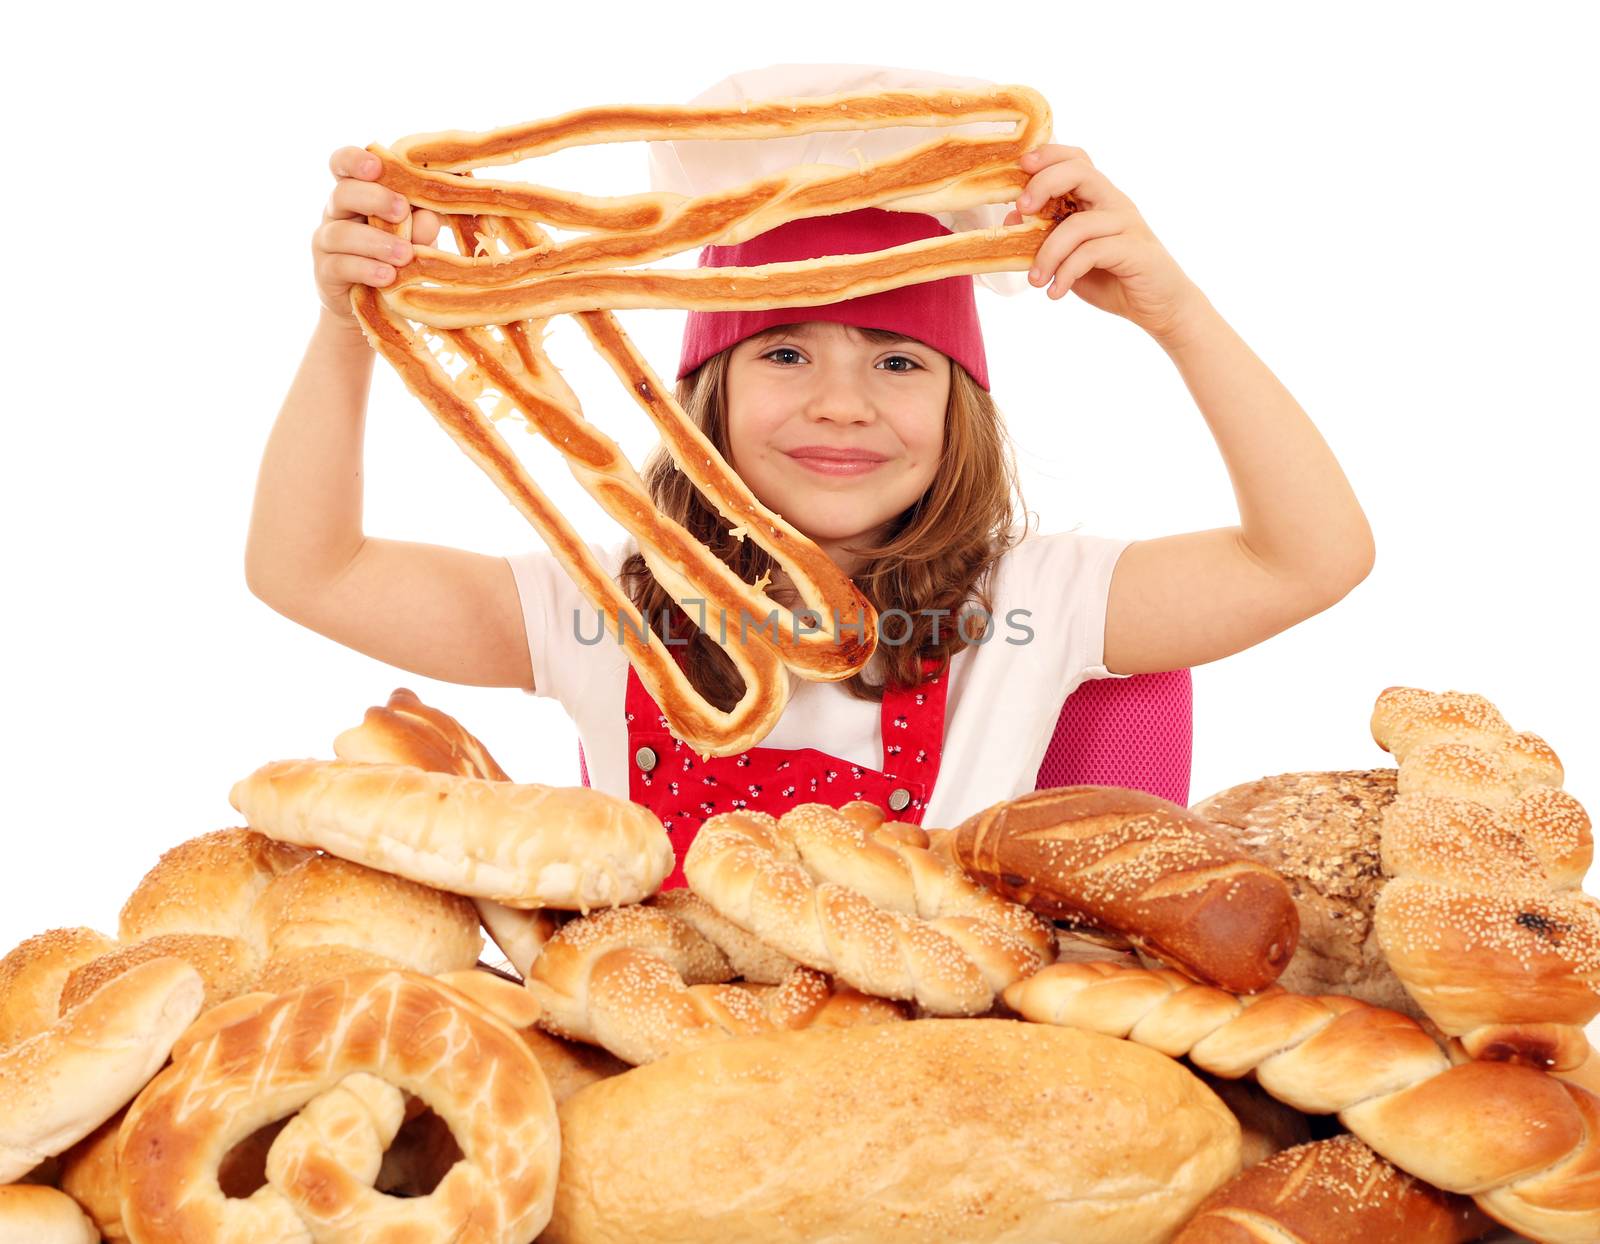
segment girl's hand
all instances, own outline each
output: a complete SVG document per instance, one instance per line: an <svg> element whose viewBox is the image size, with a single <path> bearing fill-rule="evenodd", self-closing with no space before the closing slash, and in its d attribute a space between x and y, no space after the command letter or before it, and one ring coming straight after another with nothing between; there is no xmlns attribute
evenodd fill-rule
<svg viewBox="0 0 1600 1244"><path fill-rule="evenodd" d="M1132 201L1112 184L1080 148L1047 144L1023 155L1020 167L1032 176L1004 225L1020 224L1024 215L1039 215L1051 198L1069 196L1083 206L1053 227L1038 250L1028 280L1037 287L1051 283L1048 296L1057 300L1070 289L1099 309L1127 318L1160 340L1170 336L1205 298L1147 226Z"/></svg>
<svg viewBox="0 0 1600 1244"><path fill-rule="evenodd" d="M331 314L355 325L347 292L355 282L381 287L394 279L396 266L409 262L412 252L411 243L366 223L369 215L397 222L411 216L411 240L420 245L431 245L437 238L441 222L434 212L422 208L413 213L407 200L375 182L381 168L379 160L361 147L342 147L333 153L328 164L337 182L326 206L322 223L313 234L314 273L320 302Z"/></svg>

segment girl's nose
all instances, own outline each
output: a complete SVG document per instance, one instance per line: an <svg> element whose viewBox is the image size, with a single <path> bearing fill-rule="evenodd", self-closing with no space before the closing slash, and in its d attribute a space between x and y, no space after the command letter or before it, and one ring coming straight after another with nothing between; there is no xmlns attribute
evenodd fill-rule
<svg viewBox="0 0 1600 1244"><path fill-rule="evenodd" d="M871 400L860 379L849 368L819 366L814 375L812 389L805 404L805 412L809 417L844 422L860 422L874 417Z"/></svg>

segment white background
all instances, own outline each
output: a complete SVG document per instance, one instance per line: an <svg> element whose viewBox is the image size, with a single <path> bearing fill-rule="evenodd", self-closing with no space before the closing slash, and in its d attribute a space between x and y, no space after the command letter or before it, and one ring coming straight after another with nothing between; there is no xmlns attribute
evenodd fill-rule
<svg viewBox="0 0 1600 1244"><path fill-rule="evenodd" d="M1600 799L1591 571L1595 505L1595 203L1592 42L1560 20L1573 6L1022 5L933 20L927 6L800 6L374 5L77 8L58 18L33 5L8 33L5 425L0 480L7 585L6 848L0 871L0 950L45 927L85 923L113 932L120 902L164 847L239 820L226 801L231 784L268 759L331 755L332 737L401 685L462 719L518 780L576 784L576 736L560 705L515 691L442 685L356 654L277 615L246 590L242 559L259 455L317 317L308 246L329 191L331 150L435 129L488 129L592 104L681 102L731 72L779 62L858 60L1034 85L1052 102L1056 140L1083 146L1317 423L1351 478L1377 536L1372 576L1334 609L1243 654L1197 669L1193 799L1264 773L1386 764L1366 728L1375 695L1393 683L1480 692L1559 749L1578 798ZM1079 302L1029 290L1011 299L979 291L992 372L1043 527L1149 537L1237 522L1231 485L1205 425L1168 358L1136 328ZM366 531L502 555L541 546L531 530L380 362L367 426ZM594 418L642 461L654 430L565 321L550 346ZM597 194L645 190L643 147L622 144L522 167L518 174ZM513 432L513 442L590 539L618 536L542 443ZM679 313L622 313L659 372L676 364Z"/></svg>

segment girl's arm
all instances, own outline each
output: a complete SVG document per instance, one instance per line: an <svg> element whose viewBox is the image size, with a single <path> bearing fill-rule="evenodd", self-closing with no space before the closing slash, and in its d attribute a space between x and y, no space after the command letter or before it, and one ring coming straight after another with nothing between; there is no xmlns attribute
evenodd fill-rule
<svg viewBox="0 0 1600 1244"><path fill-rule="evenodd" d="M394 195L367 179L360 163L368 154L357 147L336 152L330 165L339 181L312 246L322 310L305 356L268 439L260 467L245 557L246 582L253 593L281 614L354 650L427 677L472 685L534 688L524 623L511 570L505 559L439 546L366 537L362 529L362 466L365 412L374 356L349 308L348 289L356 280L380 286L393 278L394 238L366 224L367 214L387 214ZM438 222L427 221L418 241L432 240Z"/></svg>
<svg viewBox="0 0 1600 1244"><path fill-rule="evenodd" d="M1050 231L1035 260L1034 284L1053 282L1052 299L1074 288L1081 298L1145 327L1174 361L1208 424L1230 474L1241 518L1238 526L1133 542L1121 555L1113 575L1107 609L1104 664L1113 673L1131 674L1191 667L1241 651L1333 605L1367 576L1374 561L1374 543L1368 522L1335 456L1299 404L1174 262L1131 204L1077 148L1046 146L1024 157L1023 169L1036 173L1019 202L1019 210L1037 209L1053 196L1069 194L1084 206Z"/></svg>

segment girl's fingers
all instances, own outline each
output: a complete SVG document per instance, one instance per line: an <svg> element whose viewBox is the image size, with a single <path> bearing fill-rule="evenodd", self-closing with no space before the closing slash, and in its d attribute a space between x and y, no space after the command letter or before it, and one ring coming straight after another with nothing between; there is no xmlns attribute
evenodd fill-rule
<svg viewBox="0 0 1600 1244"><path fill-rule="evenodd" d="M348 254L334 254L321 257L316 265L318 279L323 285L347 288L356 283L378 286L386 285L395 278L395 268L389 264Z"/></svg>
<svg viewBox="0 0 1600 1244"><path fill-rule="evenodd" d="M1075 213L1054 227L1036 252L1029 275L1030 284L1046 285L1065 259L1089 239L1111 236L1121 231L1123 222L1116 214L1103 210L1092 209Z"/></svg>
<svg viewBox="0 0 1600 1244"><path fill-rule="evenodd" d="M1119 199L1121 194L1082 152L1053 161L1033 164L1038 171L1031 177L1018 201L1018 208L1024 212L1037 213L1048 199L1068 193L1090 206L1105 206ZM1024 157L1024 169L1029 170L1028 158Z"/></svg>
<svg viewBox="0 0 1600 1244"><path fill-rule="evenodd" d="M381 164L377 157L360 147L347 146L337 149L330 158L329 165L330 171L335 178L355 177L369 180L377 178L381 170Z"/></svg>
<svg viewBox="0 0 1600 1244"><path fill-rule="evenodd" d="M335 220L324 223L314 234L315 248L328 255L348 255L380 260L392 264L405 264L411 257L411 243L371 226L351 220Z"/></svg>
<svg viewBox="0 0 1600 1244"><path fill-rule="evenodd" d="M375 216L394 221L404 220L410 211L410 205L403 197L376 183L347 177L337 182L330 196L325 213L325 220L334 220Z"/></svg>
<svg viewBox="0 0 1600 1244"><path fill-rule="evenodd" d="M441 225L441 219L438 214L428 209L417 209L413 216L411 234L412 240L419 245L432 246L436 241Z"/></svg>
<svg viewBox="0 0 1600 1244"><path fill-rule="evenodd" d="M1049 291L1049 298L1058 299L1066 294L1075 281L1092 269L1114 261L1117 257L1118 245L1114 238L1093 238L1077 247L1056 272L1054 285Z"/></svg>

